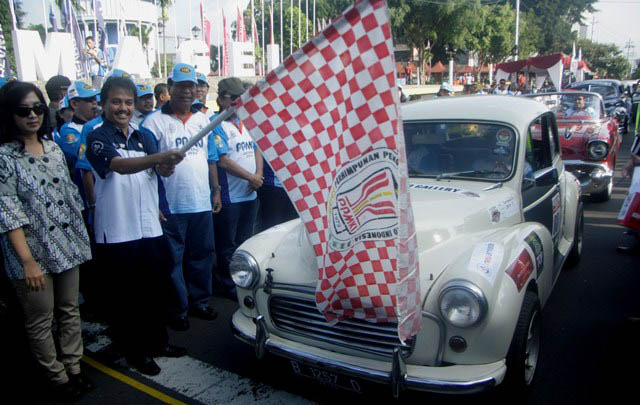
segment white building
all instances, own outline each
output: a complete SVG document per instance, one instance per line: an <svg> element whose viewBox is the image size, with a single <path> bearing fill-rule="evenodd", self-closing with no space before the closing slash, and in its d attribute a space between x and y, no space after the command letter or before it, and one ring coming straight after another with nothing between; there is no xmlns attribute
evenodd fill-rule
<svg viewBox="0 0 640 405"><path fill-rule="evenodd" d="M138 36L145 52L149 67L153 66L162 51L162 40L157 26L161 13L159 0L78 0L83 11L79 12L78 24L86 37L90 35L97 39L96 31L97 23L93 5L98 1L102 2L102 13L104 21L107 40L107 58L110 63L114 62L118 44L124 34L132 36L137 26ZM142 32L148 30L148 39L146 44L143 40ZM175 44L171 49L175 54Z"/></svg>

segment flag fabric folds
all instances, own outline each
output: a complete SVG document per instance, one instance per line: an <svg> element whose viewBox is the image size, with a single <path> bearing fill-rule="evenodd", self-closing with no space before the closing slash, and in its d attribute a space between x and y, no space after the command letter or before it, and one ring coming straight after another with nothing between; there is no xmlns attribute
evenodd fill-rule
<svg viewBox="0 0 640 405"><path fill-rule="evenodd" d="M223 75L228 77L230 73L229 66L229 50L230 42L229 33L226 22L226 18L222 10L223 22Z"/></svg>
<svg viewBox="0 0 640 405"><path fill-rule="evenodd" d="M208 48L207 54L209 54L210 45L211 23L206 13L203 3L201 1L200 6L200 8L202 24L202 28L204 36L205 41L207 45L207 50Z"/></svg>
<svg viewBox="0 0 640 405"><path fill-rule="evenodd" d="M83 56L84 38L80 30L75 10L71 6L69 0L67 0L67 9L69 21L69 27L73 35L76 65L76 78L83 81L89 77L87 71L84 57Z"/></svg>
<svg viewBox="0 0 640 405"><path fill-rule="evenodd" d="M98 46L102 51L102 52L106 54L107 40L105 27L104 16L103 18L102 0L96 0L95 5L95 10L94 10L97 22L97 29L99 37L98 41Z"/></svg>
<svg viewBox="0 0 640 405"><path fill-rule="evenodd" d="M8 52L7 50L3 32L0 24L0 77L8 77L12 75L12 73L9 64Z"/></svg>
<svg viewBox="0 0 640 405"><path fill-rule="evenodd" d="M58 28L57 19L54 13L52 4L50 2L49 5L49 13L48 18L53 30L53 32L58 32Z"/></svg>
<svg viewBox="0 0 640 405"><path fill-rule="evenodd" d="M237 26L236 41L241 42L246 42L248 41L246 29L245 27L243 15L239 8L237 6Z"/></svg>
<svg viewBox="0 0 640 405"><path fill-rule="evenodd" d="M330 323L353 317L374 322L397 322L399 338L403 341L417 333L420 326L421 306L415 232L408 190L406 157L400 112L389 13L384 0L357 0L354 4L236 101L236 112L259 146L264 156L285 187L304 224L317 259L318 281L316 289L316 305Z"/></svg>

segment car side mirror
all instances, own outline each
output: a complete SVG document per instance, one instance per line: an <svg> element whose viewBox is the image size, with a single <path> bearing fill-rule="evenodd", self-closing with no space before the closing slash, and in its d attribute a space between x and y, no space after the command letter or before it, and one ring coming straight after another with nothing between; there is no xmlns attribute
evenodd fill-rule
<svg viewBox="0 0 640 405"><path fill-rule="evenodd" d="M557 184L559 177L557 169L554 167L550 168L547 168L534 173L535 185L538 187L547 186L551 186Z"/></svg>

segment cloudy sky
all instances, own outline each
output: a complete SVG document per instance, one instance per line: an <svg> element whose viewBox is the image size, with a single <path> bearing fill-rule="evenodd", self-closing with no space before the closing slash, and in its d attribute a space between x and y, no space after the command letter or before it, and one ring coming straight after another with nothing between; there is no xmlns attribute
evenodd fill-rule
<svg viewBox="0 0 640 405"><path fill-rule="evenodd" d="M598 10L594 15L585 14L585 22L589 25L588 38L592 35L592 22L595 17L595 24L593 28L593 39L599 42L614 43L623 49L627 56L627 49L623 48L630 39L635 47L630 52L632 58L640 58L640 0L602 0L595 5ZM170 16L176 19L177 35L183 37L189 36L190 26L198 24L200 0L175 0L176 5L170 11ZM250 0L202 0L208 14L214 26L212 34L212 41L217 43L216 27L222 19L220 10L223 9L228 21L234 21L236 17L236 7L243 9L248 5ZM32 23L37 24L43 22L43 1L46 5L54 0L22 0L24 10L28 13L25 19L27 24ZM277 11L280 1L284 1L286 6L291 0L275 0ZM170 22L168 35L173 36L173 23ZM189 6L191 9L192 21L191 25L189 21ZM303 9L305 0L301 0ZM311 8L312 0L308 0ZM54 7L56 14L60 12ZM294 0L294 5L298 2Z"/></svg>

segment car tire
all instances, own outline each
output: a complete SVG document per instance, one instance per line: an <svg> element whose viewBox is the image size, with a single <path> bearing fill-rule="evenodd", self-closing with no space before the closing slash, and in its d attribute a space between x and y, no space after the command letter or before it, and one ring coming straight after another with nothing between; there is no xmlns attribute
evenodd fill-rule
<svg viewBox="0 0 640 405"><path fill-rule="evenodd" d="M610 200L613 188L613 178L611 178L606 188L600 192L599 193L595 193L590 195L590 200L593 202L605 202Z"/></svg>
<svg viewBox="0 0 640 405"><path fill-rule="evenodd" d="M582 203L580 203L578 207L578 211L576 219L574 235L574 240L573 245L567 257L565 264L565 268L571 268L575 266L580 262L583 246L584 224L584 212Z"/></svg>
<svg viewBox="0 0 640 405"><path fill-rule="evenodd" d="M513 337L506 359L507 371L503 385L503 389L510 393L514 393L522 394L530 391L533 385L541 347L542 325L540 302L536 293L532 291L526 291Z"/></svg>

